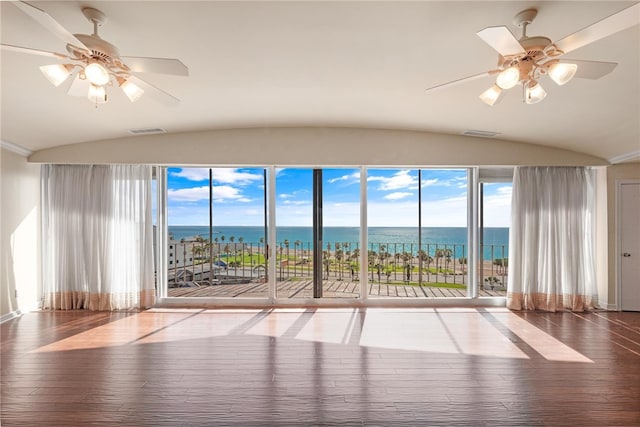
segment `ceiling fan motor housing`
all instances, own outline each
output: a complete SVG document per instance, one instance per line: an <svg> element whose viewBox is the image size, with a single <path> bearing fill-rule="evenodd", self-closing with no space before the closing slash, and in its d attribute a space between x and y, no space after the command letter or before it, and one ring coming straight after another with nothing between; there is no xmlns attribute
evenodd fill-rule
<svg viewBox="0 0 640 427"><path fill-rule="evenodd" d="M114 67L120 68L124 71L126 71L126 67L119 58L119 50L112 44L95 35L74 34L75 37L91 50L91 58L111 68ZM76 47L71 45L67 45L67 49L72 56L79 58L86 57L85 51Z"/></svg>
<svg viewBox="0 0 640 427"><path fill-rule="evenodd" d="M504 69L514 66L517 66L520 72L520 81L524 81L537 77L538 73L544 73L544 67L541 67L547 57L546 49L553 44L549 38L542 36L522 37L519 42L526 53L504 57L500 57L499 66Z"/></svg>

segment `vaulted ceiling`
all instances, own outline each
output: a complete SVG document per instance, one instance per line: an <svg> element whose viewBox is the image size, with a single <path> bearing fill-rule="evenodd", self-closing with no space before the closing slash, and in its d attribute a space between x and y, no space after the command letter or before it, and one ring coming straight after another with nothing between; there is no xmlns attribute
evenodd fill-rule
<svg viewBox="0 0 640 427"><path fill-rule="evenodd" d="M539 13L527 30L528 35L543 35L555 41L638 2L621 1L381 2L221 2L205 1L109 2L69 1L61 2L29 2L47 12L71 33L91 34L93 29L80 10L87 5L102 10L109 20L99 30L100 36L119 47L121 55L178 58L189 67L190 77L147 74L142 78L182 100L177 106L167 106L147 96L132 104L117 88L110 88L109 102L97 108L86 99L65 94L70 82L54 88L42 75L38 66L56 63L54 59L3 50L1 54L1 140L34 151L55 146L130 136L128 129L159 127L171 132L274 126L305 126L404 129L457 135L467 130L498 132L497 139L559 147L612 160L640 158L640 31L637 25L569 53L568 58L619 63L613 72L598 80L576 79L561 87L546 78L541 82L549 95L536 105L523 104L519 88L510 89L499 104L488 108L477 96L494 83L491 76L425 94L428 87L495 68L499 55L475 34L487 26L506 25L518 36L521 31L512 24L515 13L533 6ZM66 53L65 44L9 2L0 2L2 43Z"/></svg>

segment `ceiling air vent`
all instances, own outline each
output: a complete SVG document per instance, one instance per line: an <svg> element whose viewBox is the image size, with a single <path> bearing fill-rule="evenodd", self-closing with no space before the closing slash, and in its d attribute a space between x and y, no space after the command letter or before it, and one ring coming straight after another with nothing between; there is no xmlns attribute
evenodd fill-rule
<svg viewBox="0 0 640 427"><path fill-rule="evenodd" d="M133 135L142 135L159 134L166 133L168 132L164 129L160 128L140 128L136 129L129 129L128 132Z"/></svg>
<svg viewBox="0 0 640 427"><path fill-rule="evenodd" d="M496 137L494 136L501 134L498 132L487 131L477 130L468 130L462 133L462 135L466 136L470 136L487 138Z"/></svg>

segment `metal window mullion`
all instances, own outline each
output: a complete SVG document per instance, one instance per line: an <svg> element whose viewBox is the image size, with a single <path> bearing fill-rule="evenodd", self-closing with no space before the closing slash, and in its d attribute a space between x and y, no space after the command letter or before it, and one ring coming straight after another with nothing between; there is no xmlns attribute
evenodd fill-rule
<svg viewBox="0 0 640 427"><path fill-rule="evenodd" d="M168 213L167 182L167 167L157 165L156 170L157 220L156 235L157 248L157 263L156 267L157 281L157 297L161 299L167 297L168 289L168 272L167 268L168 260L168 224L167 217Z"/></svg>
<svg viewBox="0 0 640 427"><path fill-rule="evenodd" d="M481 213L479 209L478 197L479 173L478 168L471 168L467 170L468 206L467 212L468 216L467 238L469 246L467 260L468 270L468 294L470 298L478 298L478 285L479 253L478 249L479 239L479 217Z"/></svg>
<svg viewBox="0 0 640 427"><path fill-rule="evenodd" d="M361 165L360 170L360 274L360 293L362 300L366 300L368 297L368 244L367 201L367 168Z"/></svg>
<svg viewBox="0 0 640 427"><path fill-rule="evenodd" d="M268 251L268 297L270 301L275 302L277 298L276 287L276 259L275 255L276 243L276 179L275 166L268 166L268 184L267 188L268 202L268 239L267 243L269 248Z"/></svg>

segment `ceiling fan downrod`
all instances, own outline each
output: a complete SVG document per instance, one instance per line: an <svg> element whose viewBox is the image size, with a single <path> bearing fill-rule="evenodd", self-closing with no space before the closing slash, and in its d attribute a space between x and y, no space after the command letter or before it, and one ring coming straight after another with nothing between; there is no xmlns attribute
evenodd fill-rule
<svg viewBox="0 0 640 427"><path fill-rule="evenodd" d="M527 38L526 32L528 24L531 24L537 15L537 9L528 9L520 12L514 17L513 22L518 28L522 28L522 34L520 39L523 40Z"/></svg>

